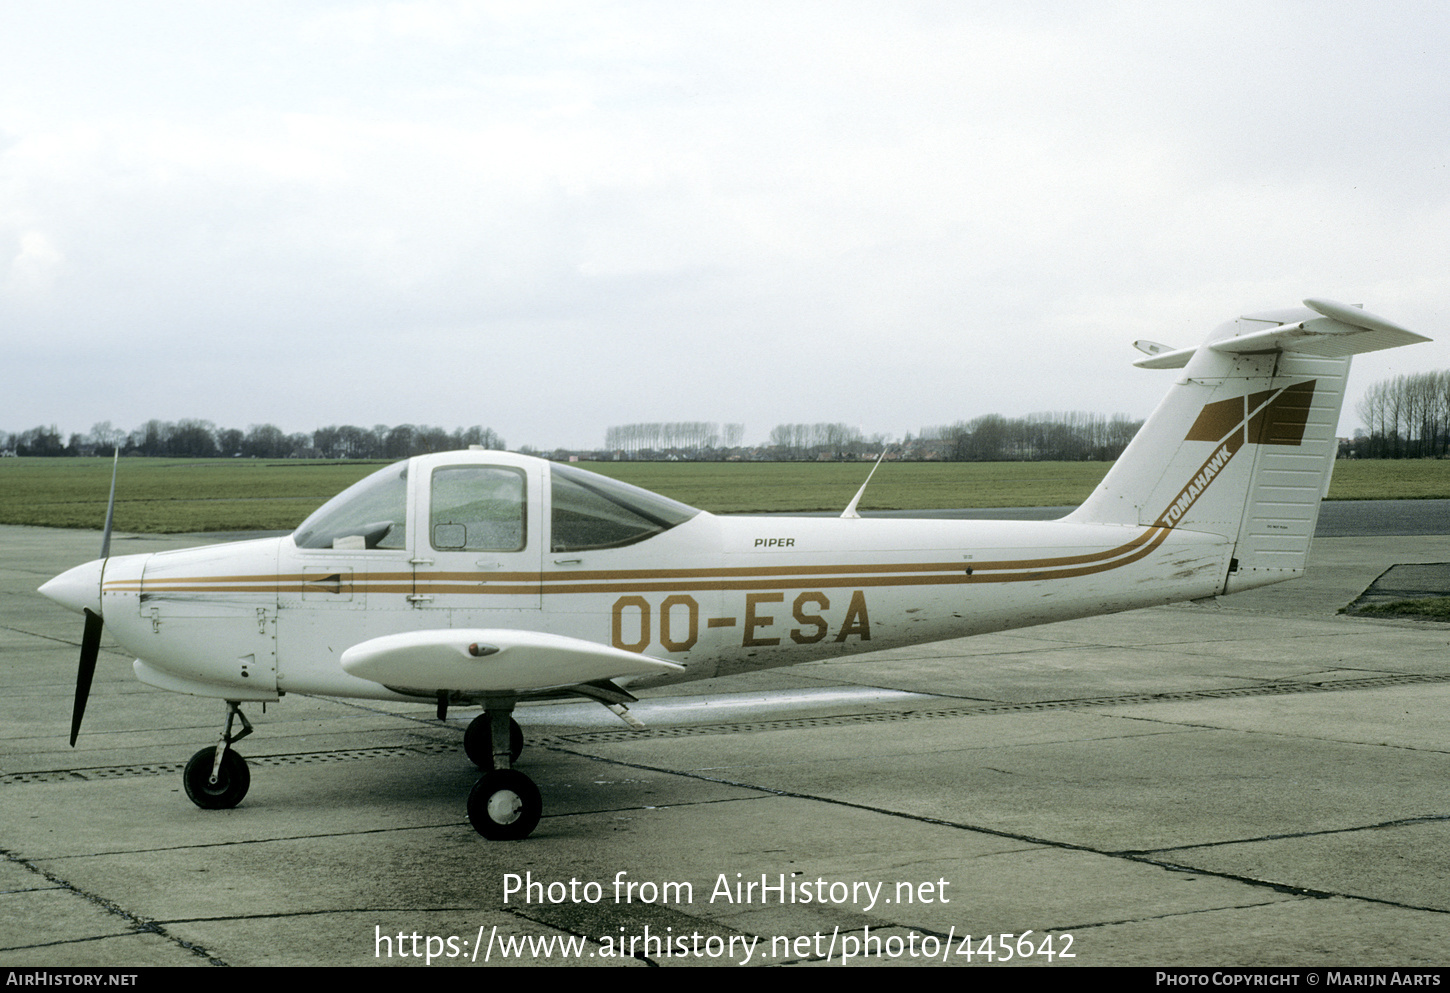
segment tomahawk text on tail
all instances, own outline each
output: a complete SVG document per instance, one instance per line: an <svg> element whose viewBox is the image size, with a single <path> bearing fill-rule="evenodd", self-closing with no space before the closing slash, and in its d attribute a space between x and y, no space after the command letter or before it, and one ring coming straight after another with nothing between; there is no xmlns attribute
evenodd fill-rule
<svg viewBox="0 0 1450 993"><path fill-rule="evenodd" d="M627 720L632 687L691 680L1215 595L1292 577L1302 571L1335 452L1334 432L1352 354L1427 340L1349 306L1306 300L1309 309L1250 315L1220 327L1196 350L1142 342L1144 367L1182 369L1165 399L1091 498L1062 522L861 519L852 505L842 518L719 517L579 468L510 453L476 450L420 456L380 470L322 506L290 536L139 556L103 557L53 578L40 592L87 616L72 728L79 728L103 627L132 654L137 678L156 687L226 701L225 729L217 743L196 753L183 774L187 795L202 808L233 807L245 797L251 777L233 745L252 730L240 704L305 693L435 704L441 720L450 706L483 706L462 740L466 754L484 772L468 799L469 820L487 838L522 838L536 828L543 810L538 788L516 767L524 739L510 713L524 700L572 695L597 700Z"/></svg>

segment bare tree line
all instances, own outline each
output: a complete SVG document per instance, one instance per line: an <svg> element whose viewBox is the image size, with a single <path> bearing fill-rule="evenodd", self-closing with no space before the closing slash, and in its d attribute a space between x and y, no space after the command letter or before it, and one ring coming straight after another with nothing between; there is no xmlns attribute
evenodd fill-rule
<svg viewBox="0 0 1450 993"><path fill-rule="evenodd" d="M950 443L943 456L958 461L1104 461L1116 459L1142 425L1143 420L1134 420L1123 414L1107 415L1083 412L1052 412L1011 419L995 414L984 415L967 422L923 430L922 437L938 439Z"/></svg>
<svg viewBox="0 0 1450 993"><path fill-rule="evenodd" d="M109 421L96 423L87 434L74 433L66 441L54 425L37 427L17 434L0 433L0 449L13 451L18 455L49 456L104 454L118 448L125 454L166 457L223 457L288 458L293 457L393 459L478 445L492 449L503 449L506 442L491 429L479 426L448 431L437 427L410 425L377 425L370 429L349 425L322 427L310 433L287 434L273 424L253 424L245 432L234 428L219 429L210 421L186 419L172 423L153 419L131 432L115 428Z"/></svg>
<svg viewBox="0 0 1450 993"><path fill-rule="evenodd" d="M786 460L821 458L834 459L878 453L887 443L885 436L879 434L868 438L858 429L839 422L819 422L808 424L779 424L770 432L769 445L775 457Z"/></svg>
<svg viewBox="0 0 1450 993"><path fill-rule="evenodd" d="M649 422L614 426L606 429L605 448L610 451L622 452L631 456L638 456L647 453L665 454L683 452L696 452L710 449L739 447L743 442L745 427L744 423L728 423L723 426L716 422Z"/></svg>
<svg viewBox="0 0 1450 993"><path fill-rule="evenodd" d="M1348 448L1355 456L1369 458L1389 458L1446 457L1450 452L1450 370L1402 375L1376 383L1368 389L1356 409L1368 432L1357 436Z"/></svg>

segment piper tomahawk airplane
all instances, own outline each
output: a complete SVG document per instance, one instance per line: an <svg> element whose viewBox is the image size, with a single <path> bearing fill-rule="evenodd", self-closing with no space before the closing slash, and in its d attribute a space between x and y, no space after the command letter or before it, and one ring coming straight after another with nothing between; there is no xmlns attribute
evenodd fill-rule
<svg viewBox="0 0 1450 993"><path fill-rule="evenodd" d="M504 452L475 450L415 457L374 473L319 508L290 536L152 554L108 558L110 513L101 557L45 583L40 592L86 617L71 738L79 731L104 625L135 660L135 674L153 687L226 700L226 724L218 742L196 753L183 773L187 795L202 808L235 807L249 789L249 768L232 746L253 729L239 706L292 693L437 703L440 719L450 704L483 706L464 736L465 752L484 771L466 803L470 822L489 839L523 839L536 828L543 806L537 786L514 766L524 743L511 711L522 700L575 695L599 700L624 718L634 689L1241 591L1301 575L1336 453L1335 431L1352 354L1430 340L1342 303L1308 299L1307 308L1249 315L1220 326L1195 350L1139 342L1145 368L1183 368L1167 396L1090 498L1064 520L1047 522L860 519L849 506L843 519L717 516L577 468Z"/></svg>

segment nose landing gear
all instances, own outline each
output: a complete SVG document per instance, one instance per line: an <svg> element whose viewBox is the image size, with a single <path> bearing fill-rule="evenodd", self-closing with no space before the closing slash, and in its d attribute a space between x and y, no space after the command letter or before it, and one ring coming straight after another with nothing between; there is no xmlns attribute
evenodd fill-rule
<svg viewBox="0 0 1450 993"><path fill-rule="evenodd" d="M188 798L198 806L207 809L229 809L238 805L247 794L250 784L250 774L246 761L229 746L252 733L252 726L240 709L239 701L227 701L227 719L226 726L216 746L202 749L193 755L186 765L183 775L183 784ZM241 720L242 730L234 736L231 732L235 719Z"/></svg>

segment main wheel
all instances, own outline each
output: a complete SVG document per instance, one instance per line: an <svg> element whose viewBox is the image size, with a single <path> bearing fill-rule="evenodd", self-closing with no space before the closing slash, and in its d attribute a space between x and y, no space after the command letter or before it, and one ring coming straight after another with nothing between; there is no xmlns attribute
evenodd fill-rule
<svg viewBox="0 0 1450 993"><path fill-rule="evenodd" d="M466 755L479 769L487 772L494 768L489 717L486 713L472 719L465 732L464 745ZM511 716L509 720L510 736L510 759L512 763L517 761L524 747L524 740L521 728Z"/></svg>
<svg viewBox="0 0 1450 993"><path fill-rule="evenodd" d="M542 799L537 787L530 778L518 771L510 769L487 771L472 790L468 800L468 815L471 823L479 834L491 840L518 840L527 837L538 824L542 811Z"/></svg>
<svg viewBox="0 0 1450 993"><path fill-rule="evenodd" d="M196 805L205 809L227 809L237 806L247 794L250 784L250 774L246 761L230 747L224 752L216 783L210 782L216 747L207 747L194 754L185 767L183 781L187 796Z"/></svg>

